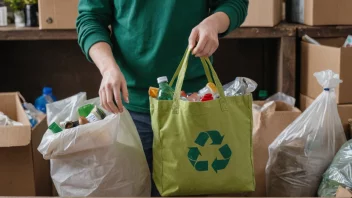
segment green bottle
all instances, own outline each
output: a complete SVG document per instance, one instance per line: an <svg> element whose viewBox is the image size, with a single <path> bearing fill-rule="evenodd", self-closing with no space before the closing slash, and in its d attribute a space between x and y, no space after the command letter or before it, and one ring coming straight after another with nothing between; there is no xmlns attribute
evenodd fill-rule
<svg viewBox="0 0 352 198"><path fill-rule="evenodd" d="M157 78L157 81L159 85L158 98L158 100L173 100L174 92L173 88L169 86L167 77L165 76Z"/></svg>
<svg viewBox="0 0 352 198"><path fill-rule="evenodd" d="M259 100L266 100L268 97L268 92L265 90L260 90L259 93Z"/></svg>

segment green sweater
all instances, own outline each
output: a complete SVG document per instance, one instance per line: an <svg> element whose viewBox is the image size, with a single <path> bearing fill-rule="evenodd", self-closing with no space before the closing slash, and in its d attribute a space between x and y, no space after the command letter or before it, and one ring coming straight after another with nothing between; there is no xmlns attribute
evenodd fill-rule
<svg viewBox="0 0 352 198"><path fill-rule="evenodd" d="M188 38L192 29L196 26L204 19L212 13L217 12L224 12L230 17L230 27L222 36L240 26L243 22L247 14L248 4L248 0L80 0L79 5L79 14L77 21L78 42L90 62L91 60L88 53L91 46L98 42L107 42L112 48L115 59L125 77L128 87L130 104L124 104L128 110L139 112L149 112L149 101L148 90L150 86L158 87L156 78L162 76L166 76L170 79L175 71L188 45ZM193 92L197 91L206 85L206 80L200 60L192 56L189 61L189 65L183 86L183 90L187 92ZM112 32L111 37L108 27L110 24L112 28Z"/></svg>

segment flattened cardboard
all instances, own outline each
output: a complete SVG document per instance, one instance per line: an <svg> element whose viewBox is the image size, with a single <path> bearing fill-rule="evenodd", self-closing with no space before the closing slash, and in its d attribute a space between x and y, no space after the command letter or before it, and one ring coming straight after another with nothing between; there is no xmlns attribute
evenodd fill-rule
<svg viewBox="0 0 352 198"><path fill-rule="evenodd" d="M301 93L311 98L315 98L322 92L322 87L318 83L313 73L329 69L336 73L340 74L340 78L344 81L336 88L337 104L347 104L352 103L352 95L350 89L352 85L352 78L349 76L352 72L352 48L345 48L341 47L343 44L346 38L335 38L331 39L316 39L323 45L319 46L302 41L301 50Z"/></svg>
<svg viewBox="0 0 352 198"><path fill-rule="evenodd" d="M26 146L30 143L31 137L31 127L24 110L23 109L19 97L17 93L0 93L0 111L7 115L11 119L19 122L23 124L23 126L0 126L0 147Z"/></svg>
<svg viewBox="0 0 352 198"><path fill-rule="evenodd" d="M351 118L352 118L352 104L347 104L345 105L339 105L337 106L340 118L347 138L351 135L348 134L350 133L349 130L348 120ZM314 99L307 96L303 94L300 94L300 109L303 111L307 109L314 101Z"/></svg>
<svg viewBox="0 0 352 198"><path fill-rule="evenodd" d="M290 13L288 17L290 21L300 23L313 26L314 25L352 25L352 12L351 14L352 0L287 0L287 6L290 6L291 9L289 13Z"/></svg>
<svg viewBox="0 0 352 198"><path fill-rule="evenodd" d="M75 29L76 27L75 25L76 19L78 15L78 4L79 0L40 0L38 1L39 9L39 19L40 29Z"/></svg>
<svg viewBox="0 0 352 198"><path fill-rule="evenodd" d="M273 27L280 23L280 22L282 18L282 0L249 0L249 4L248 13L247 17L245 21L242 25L242 27Z"/></svg>
<svg viewBox="0 0 352 198"><path fill-rule="evenodd" d="M341 186L339 186L337 191L336 193L336 197L346 198L348 197L352 197L352 192L347 189L346 189Z"/></svg>
<svg viewBox="0 0 352 198"><path fill-rule="evenodd" d="M266 197L266 191L265 170L269 157L268 148L269 146L285 128L289 125L301 114L300 110L282 102L273 102L265 111L261 112L257 111L253 109L253 147L254 165L256 185L256 190L253 192L248 194L248 196L253 197ZM262 106L266 103L263 101L256 101L253 103Z"/></svg>

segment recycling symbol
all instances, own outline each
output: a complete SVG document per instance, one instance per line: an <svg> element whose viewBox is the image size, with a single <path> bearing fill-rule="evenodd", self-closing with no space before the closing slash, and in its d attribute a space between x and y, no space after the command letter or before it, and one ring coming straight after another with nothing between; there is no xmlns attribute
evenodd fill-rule
<svg viewBox="0 0 352 198"><path fill-rule="evenodd" d="M202 156L201 151L200 153L199 146L203 148L206 144L209 138L210 138L212 142L211 142L210 146L215 145L221 145L224 137L219 132L214 130L215 131L200 132L198 136L195 141L195 142L198 146L197 147L190 147L188 153L188 158L193 167L198 171L208 171L209 163L208 161L198 161L199 156ZM220 170L222 170L226 168L229 162L232 152L228 144L225 144L218 149L220 154L221 154L222 158L220 158L216 157L211 163L211 165L213 169L216 173Z"/></svg>

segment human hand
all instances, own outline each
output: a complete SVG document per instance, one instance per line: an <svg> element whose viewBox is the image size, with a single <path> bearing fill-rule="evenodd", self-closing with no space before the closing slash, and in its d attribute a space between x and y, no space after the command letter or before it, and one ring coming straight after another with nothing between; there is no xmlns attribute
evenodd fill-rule
<svg viewBox="0 0 352 198"><path fill-rule="evenodd" d="M101 99L101 103L104 108L110 112L115 113L123 112L123 107L121 97L121 91L124 101L129 104L127 85L126 81L122 73L118 67L117 65L114 67L110 68L110 69L103 72L102 75L103 77L100 88L99 93ZM116 103L113 103L115 99Z"/></svg>
<svg viewBox="0 0 352 198"><path fill-rule="evenodd" d="M217 21L211 18L207 18L194 28L193 29L189 38L189 49L193 49L191 53L197 57L208 57L212 55L217 49L219 45L218 33L219 33L216 22Z"/></svg>

